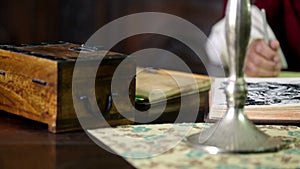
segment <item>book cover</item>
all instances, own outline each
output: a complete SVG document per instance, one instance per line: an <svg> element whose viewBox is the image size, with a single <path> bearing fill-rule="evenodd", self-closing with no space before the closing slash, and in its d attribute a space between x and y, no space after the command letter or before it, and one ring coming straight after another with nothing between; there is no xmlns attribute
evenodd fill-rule
<svg viewBox="0 0 300 169"><path fill-rule="evenodd" d="M145 68L137 67L136 88L136 97L147 102L151 104L158 103L166 99L168 100L181 97L182 96L190 95L192 94L209 90L211 85L209 77L204 75L198 75L190 73L183 72L163 69Z"/></svg>

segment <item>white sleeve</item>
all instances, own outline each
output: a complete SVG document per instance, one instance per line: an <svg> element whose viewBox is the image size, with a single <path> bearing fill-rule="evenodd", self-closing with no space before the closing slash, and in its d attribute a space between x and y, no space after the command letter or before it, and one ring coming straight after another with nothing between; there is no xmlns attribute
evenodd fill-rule
<svg viewBox="0 0 300 169"><path fill-rule="evenodd" d="M225 19L223 18L212 27L211 32L207 40L206 45L206 51L210 61L211 61L212 64L219 65L223 65L221 64L225 61L221 59L228 58L226 57L222 57L220 56L228 53L225 51L226 47L225 30Z"/></svg>

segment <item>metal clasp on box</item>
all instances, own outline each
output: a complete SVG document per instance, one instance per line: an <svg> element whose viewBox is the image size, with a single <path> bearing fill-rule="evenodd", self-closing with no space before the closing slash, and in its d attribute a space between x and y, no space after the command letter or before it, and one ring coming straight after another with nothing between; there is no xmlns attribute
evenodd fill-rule
<svg viewBox="0 0 300 169"><path fill-rule="evenodd" d="M6 71L2 70L0 70L0 75L4 75L2 76L6 75Z"/></svg>
<svg viewBox="0 0 300 169"><path fill-rule="evenodd" d="M86 96L80 96L80 100L84 102L84 104L86 107L89 113L95 116L98 116L99 115L98 112L97 112L93 109L88 97ZM102 113L104 117L108 116L110 111L112 107L112 96L113 95L109 94L106 99L105 107L104 112L100 112Z"/></svg>

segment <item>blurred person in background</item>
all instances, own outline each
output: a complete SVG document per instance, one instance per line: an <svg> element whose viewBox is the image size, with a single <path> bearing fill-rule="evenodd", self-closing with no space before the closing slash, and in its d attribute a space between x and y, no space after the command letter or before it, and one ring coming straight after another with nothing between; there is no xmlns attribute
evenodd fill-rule
<svg viewBox="0 0 300 169"><path fill-rule="evenodd" d="M293 71L300 71L300 66L298 65L300 62L300 34L297 32L300 32L300 0L257 0L252 2L251 11L251 34L245 60L245 75L253 77L277 77L282 70ZM227 55L225 37L225 23L224 18L217 23L212 28L206 48L208 54L211 61L215 64L223 65L226 70ZM263 16L261 9L265 9L266 13L266 19L268 23L267 33L264 31ZM227 2L226 0L224 2L224 15ZM268 41L264 40L266 35L268 35Z"/></svg>

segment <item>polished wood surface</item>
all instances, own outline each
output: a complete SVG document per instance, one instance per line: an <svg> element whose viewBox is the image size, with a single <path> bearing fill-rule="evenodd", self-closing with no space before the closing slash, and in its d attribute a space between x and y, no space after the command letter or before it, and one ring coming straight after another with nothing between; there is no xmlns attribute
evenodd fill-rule
<svg viewBox="0 0 300 169"><path fill-rule="evenodd" d="M65 169L70 168L74 169L103 168L117 169L135 168L121 157L111 153L101 148L88 137L84 131L71 132L56 134L51 133L47 131L47 125L7 113L0 111L0 168L3 169Z"/></svg>

